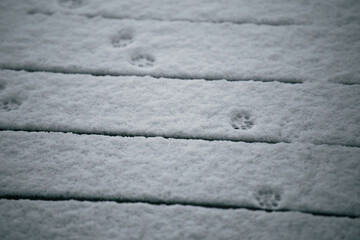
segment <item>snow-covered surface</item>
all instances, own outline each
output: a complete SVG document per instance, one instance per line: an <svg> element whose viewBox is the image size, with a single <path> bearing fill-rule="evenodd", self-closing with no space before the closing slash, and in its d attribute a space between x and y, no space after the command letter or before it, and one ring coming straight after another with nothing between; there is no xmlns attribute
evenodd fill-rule
<svg viewBox="0 0 360 240"><path fill-rule="evenodd" d="M3 6L8 9L11 6L24 9L28 12L33 13L41 12L42 13L51 14L58 12L83 15L91 17L98 16L121 19L126 18L144 20L144 19L165 20L175 20L195 22L201 21L212 22L231 22L239 24L248 23L275 25L312 24L326 24L341 25L353 22L360 23L360 19L359 15L360 7L359 1L355 0L313 0L309 1L305 0L224 0L219 1L209 0L184 0L180 1L166 0L135 0L129 1L107 0L103 1L95 0L33 0L23 1L20 5L17 1L9 0L3 0Z"/></svg>
<svg viewBox="0 0 360 240"><path fill-rule="evenodd" d="M65 197L92 199L136 199L144 201L160 201L239 206L268 209L288 209L301 211L339 215L360 216L360 168L359 163L360 148L305 144L293 144L235 143L223 141L179 140L141 137L127 138L92 135L81 135L54 133L0 132L0 159L2 159L0 177L0 194L16 196Z"/></svg>
<svg viewBox="0 0 360 240"><path fill-rule="evenodd" d="M180 1L162 0L0 0L0 239L357 239L360 234L360 30L360 0L184 0ZM155 203L178 204L183 206L156 205Z"/></svg>
<svg viewBox="0 0 360 240"><path fill-rule="evenodd" d="M351 86L336 84L290 84L276 83L212 81L196 80L190 81L167 79L156 79L149 77L95 77L87 75L72 75L45 73L32 73L9 71L1 71L0 83L3 87L0 91L0 128L7 129L47 130L99 133L177 137L275 142L298 142L327 143L354 146L360 146L360 85Z"/></svg>
<svg viewBox="0 0 360 240"><path fill-rule="evenodd" d="M296 240L309 239L325 240L334 239L355 240L360 234L360 219L352 220L344 218L333 218L314 216L298 213L270 213L242 210L225 210L178 206L152 206L144 204L120 204L104 202L100 203L76 202L12 201L0 200L0 229L3 240L24 239L120 239L126 240L135 239L239 239L248 239L267 240L272 239L285 240L292 239ZM14 228L18 231L10 231Z"/></svg>
<svg viewBox="0 0 360 240"><path fill-rule="evenodd" d="M238 80L250 80L294 82L311 81L353 83L360 84L360 33L360 24L353 22L342 26L328 25L275 26L247 24L242 25L227 23L220 24L143 20L91 18L80 15L57 13L51 15L41 14L31 14L18 10L10 11L5 8L0 9L0 67L7 68L89 73L119 75L141 75L148 74L159 77L196 78Z"/></svg>

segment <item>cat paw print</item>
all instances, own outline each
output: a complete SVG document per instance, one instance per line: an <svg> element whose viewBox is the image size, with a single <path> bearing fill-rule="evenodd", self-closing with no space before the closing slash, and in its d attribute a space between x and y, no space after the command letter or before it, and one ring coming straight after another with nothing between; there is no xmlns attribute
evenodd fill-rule
<svg viewBox="0 0 360 240"><path fill-rule="evenodd" d="M251 129L254 125L254 118L250 113L250 111L246 110L233 110L231 113L230 119L231 125L234 129L239 130L239 129L243 130L247 130Z"/></svg>
<svg viewBox="0 0 360 240"><path fill-rule="evenodd" d="M1 93L4 89L5 91L6 84L4 82L0 82L0 91Z"/></svg>
<svg viewBox="0 0 360 240"><path fill-rule="evenodd" d="M58 4L62 7L69 9L73 9L81 7L85 4L85 0L58 0Z"/></svg>
<svg viewBox="0 0 360 240"><path fill-rule="evenodd" d="M255 193L255 197L260 207L266 209L274 209L278 207L281 200L281 192L277 189L276 189L269 187L262 187Z"/></svg>
<svg viewBox="0 0 360 240"><path fill-rule="evenodd" d="M151 55L150 54L138 53L139 54L135 54L131 57L130 62L131 65L141 68L149 68L154 66L155 62L155 58Z"/></svg>
<svg viewBox="0 0 360 240"><path fill-rule="evenodd" d="M115 35L111 37L111 43L114 48L123 48L127 46L133 42L133 33L131 30L127 29L119 32Z"/></svg>
<svg viewBox="0 0 360 240"><path fill-rule="evenodd" d="M19 109L20 105L21 105L21 101L15 98L8 98L10 99L5 99L1 101L0 102L0 111L5 112L7 112Z"/></svg>

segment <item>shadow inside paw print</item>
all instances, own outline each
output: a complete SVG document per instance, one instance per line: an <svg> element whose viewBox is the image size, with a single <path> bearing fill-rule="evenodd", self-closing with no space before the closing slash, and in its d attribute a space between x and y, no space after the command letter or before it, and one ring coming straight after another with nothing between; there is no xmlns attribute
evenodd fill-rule
<svg viewBox="0 0 360 240"><path fill-rule="evenodd" d="M260 207L266 209L273 209L278 207L281 200L281 195L280 190L269 187L263 187L260 189L255 193L255 197Z"/></svg>
<svg viewBox="0 0 360 240"><path fill-rule="evenodd" d="M6 88L6 84L2 82L0 82L0 93L2 91Z"/></svg>
<svg viewBox="0 0 360 240"><path fill-rule="evenodd" d="M0 104L0 111L7 112L19 109L21 102L18 100L14 98L9 98L11 99L6 99L1 101Z"/></svg>
<svg viewBox="0 0 360 240"><path fill-rule="evenodd" d="M72 9L78 8L84 5L85 4L85 0L58 0L58 4L63 7L65 8Z"/></svg>
<svg viewBox="0 0 360 240"><path fill-rule="evenodd" d="M245 110L234 110L231 112L231 116L230 118L232 127L237 130L241 129L242 130L247 130L251 129L254 125L254 121L252 116L249 111Z"/></svg>
<svg viewBox="0 0 360 240"><path fill-rule="evenodd" d="M131 57L131 61L130 63L134 66L142 68L146 68L153 67L155 62L155 58L152 55L148 54L136 54Z"/></svg>
<svg viewBox="0 0 360 240"><path fill-rule="evenodd" d="M114 48L123 48L132 43L133 41L133 34L131 30L127 29L126 29L119 32L115 35L111 37L111 43Z"/></svg>

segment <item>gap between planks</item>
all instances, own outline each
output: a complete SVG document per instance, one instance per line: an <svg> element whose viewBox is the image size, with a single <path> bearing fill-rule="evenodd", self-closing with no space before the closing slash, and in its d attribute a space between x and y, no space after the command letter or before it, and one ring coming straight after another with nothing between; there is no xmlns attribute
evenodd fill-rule
<svg viewBox="0 0 360 240"><path fill-rule="evenodd" d="M289 84L302 84L303 80L292 78L268 78L254 77L246 79L226 78L228 79L223 78L209 77L191 76L187 75L183 76L179 75L153 74L149 73L148 74L130 73L119 73L114 71L92 70L71 70L60 67L45 67L29 66L17 67L1 65L0 69L5 70L33 72L57 73L64 74L75 74L97 76L126 77L126 76L130 77L132 76L137 77L141 77L148 76L159 79L160 78L165 78L179 80L197 80L214 81L218 81L223 80L231 82L251 81L264 82L277 82Z"/></svg>
<svg viewBox="0 0 360 240"><path fill-rule="evenodd" d="M51 195L46 196L42 195L28 194L0 194L0 199L7 200L21 200L44 201L74 201L101 202L115 202L121 204L131 203L133 204L138 203L154 205L163 205L168 206L177 205L193 207L198 207L214 209L230 210L234 210L241 209L252 211L259 211L268 213L277 212L298 213L309 214L315 216L329 217L346 218L355 219L360 218L360 216L356 215L352 215L340 214L325 212L308 211L287 209L265 209L261 208L221 203L201 202L197 201L196 202L190 201L164 201L160 199L152 199L120 198L106 198L90 196L73 196Z"/></svg>
<svg viewBox="0 0 360 240"><path fill-rule="evenodd" d="M220 24L233 24L237 25L250 24L258 25L279 26L297 26L306 25L305 22L297 22L293 19L279 20L256 20L246 19L237 21L225 20L194 20L182 18L170 19L165 19L153 17L121 17L109 14L103 14L77 14L76 15L84 17L90 18L101 17L105 19L120 20L124 20L147 21L170 22L184 22L196 24L197 23ZM44 11L34 9L27 11L27 14L32 15L36 14L40 14L50 16L60 12L50 11ZM71 13L69 14L75 15Z"/></svg>
<svg viewBox="0 0 360 240"><path fill-rule="evenodd" d="M303 84L305 80L297 78L285 78L281 77L275 78L264 78L256 76L242 79L236 78L218 78L209 76L207 77L184 75L174 75L143 73L120 73L115 71L93 70L71 70L61 67L48 67L28 66L16 67L8 65L0 65L1 70L21 71L30 72L28 73L36 72L53 73L69 75L72 74L85 75L89 75L97 77L107 76L114 77L142 77L149 76L157 79L164 78L176 80L190 80L218 81L239 82L247 82L251 81L267 83L276 82L287 84ZM329 81L330 83L334 83L342 85L359 85L360 83L350 82L333 82Z"/></svg>
<svg viewBox="0 0 360 240"><path fill-rule="evenodd" d="M114 137L130 137L134 138L136 137L153 138L160 137L166 139L187 140L212 141L234 142L255 143L272 144L285 143L289 144L294 142L284 140L279 141L274 139L273 140L269 139L265 140L245 139L220 138L212 137L190 136L179 135L177 136L173 135L155 134L149 134L121 132L97 131L88 131L72 129L65 130L61 130L34 128L27 128L29 129L21 128L17 128L1 127L0 125L0 131L29 132L58 133L69 133L79 135L96 135ZM360 145L352 144L339 144L320 142L315 143L311 143L317 146L320 145L338 146L360 148Z"/></svg>

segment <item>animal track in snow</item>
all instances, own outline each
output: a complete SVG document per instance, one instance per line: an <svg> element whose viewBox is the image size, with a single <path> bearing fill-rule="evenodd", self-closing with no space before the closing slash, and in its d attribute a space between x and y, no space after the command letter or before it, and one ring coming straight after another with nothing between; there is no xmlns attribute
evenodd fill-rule
<svg viewBox="0 0 360 240"><path fill-rule="evenodd" d="M0 92L4 90L6 86L5 87L5 83L0 82Z"/></svg>
<svg viewBox="0 0 360 240"><path fill-rule="evenodd" d="M260 207L267 209L273 209L278 207L281 200L281 194L279 190L269 187L265 186L261 188L255 193L255 197Z"/></svg>
<svg viewBox="0 0 360 240"><path fill-rule="evenodd" d="M133 34L131 30L122 30L112 37L111 38L111 43L114 48L123 48L132 43L133 41Z"/></svg>
<svg viewBox="0 0 360 240"><path fill-rule="evenodd" d="M1 101L0 102L0 111L3 111L8 112L13 110L17 110L20 107L21 103L20 101L14 98L8 98L10 99L5 99Z"/></svg>
<svg viewBox="0 0 360 240"><path fill-rule="evenodd" d="M83 6L85 4L85 0L58 0L58 4L63 7L65 8L72 9L78 8Z"/></svg>
<svg viewBox="0 0 360 240"><path fill-rule="evenodd" d="M134 66L136 66L142 68L146 68L153 67L155 62L155 58L152 55L148 54L136 54L131 57L131 61L130 63Z"/></svg>
<svg viewBox="0 0 360 240"><path fill-rule="evenodd" d="M248 130L252 128L254 124L254 121L252 116L249 111L245 110L233 110L231 113L231 124L234 129Z"/></svg>

